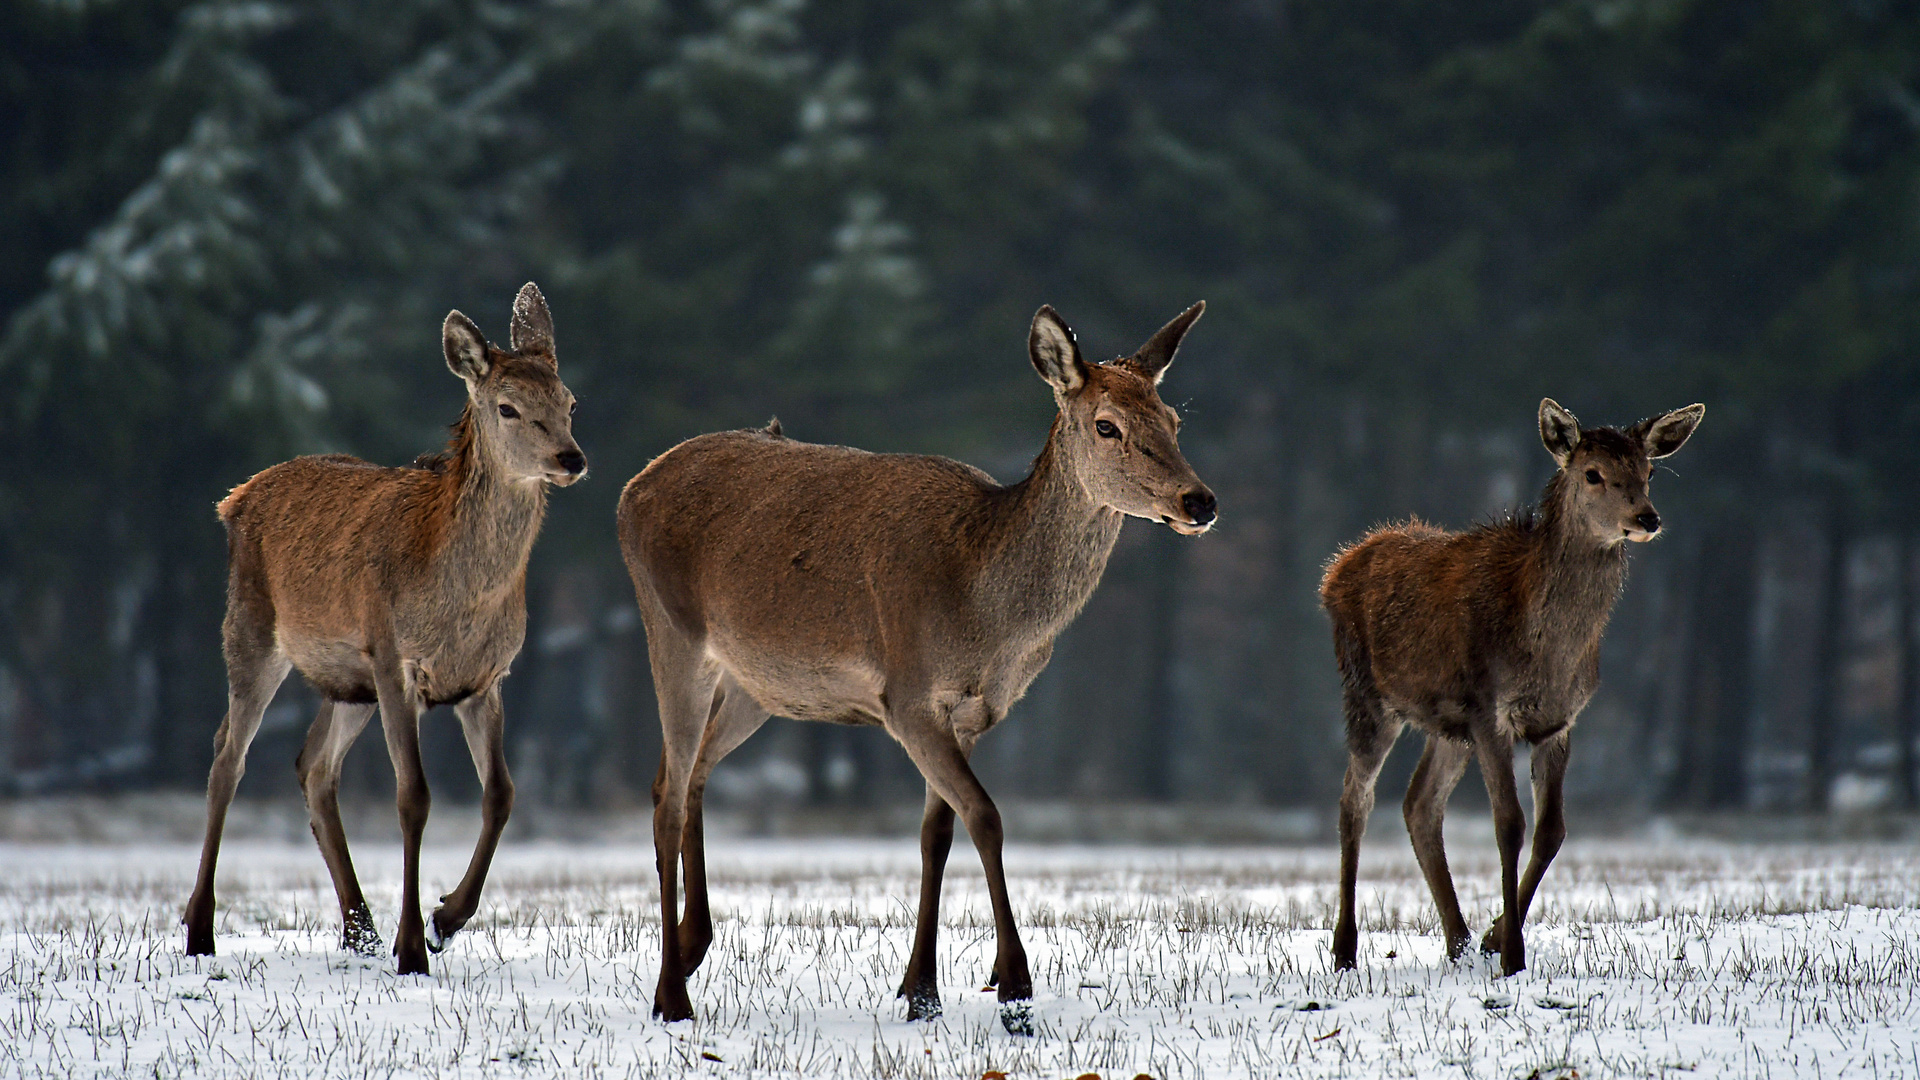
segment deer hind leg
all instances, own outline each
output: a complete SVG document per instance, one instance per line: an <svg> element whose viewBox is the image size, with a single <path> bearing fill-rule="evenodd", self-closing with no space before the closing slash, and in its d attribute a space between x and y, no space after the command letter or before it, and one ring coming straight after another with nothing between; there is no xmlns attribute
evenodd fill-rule
<svg viewBox="0 0 1920 1080"><path fill-rule="evenodd" d="M663 736L662 764L654 788L654 839L662 905L662 962L652 1013L668 1022L693 1018L678 938L679 910L677 884L691 779L707 723L718 704L716 697L719 674L711 663L700 658L691 644L666 629L656 636L649 625L649 642Z"/></svg>
<svg viewBox="0 0 1920 1080"><path fill-rule="evenodd" d="M1471 745L1428 733L1425 749L1410 783L1403 806L1404 817L1412 845L1439 912L1449 960L1457 959L1468 947L1471 935L1460 909L1444 849L1443 823L1448 797L1460 781L1472 754Z"/></svg>
<svg viewBox="0 0 1920 1080"><path fill-rule="evenodd" d="M441 897L441 905L427 922L426 943L431 952L441 952L450 938L467 924L476 911L494 853L513 808L514 790L504 751L504 714L499 681L495 681L488 689L459 703L454 708L482 786L482 828L467 869L456 889Z"/></svg>
<svg viewBox="0 0 1920 1080"><path fill-rule="evenodd" d="M323 702L295 765L310 816L310 826L329 870L342 911L342 949L372 958L381 955L383 945L354 870L338 806L338 792L343 759L372 716L374 707L370 704Z"/></svg>
<svg viewBox="0 0 1920 1080"><path fill-rule="evenodd" d="M921 772L933 794L954 810L965 825L982 860L995 919L997 946L994 971L998 974L998 999L1002 1006L1002 1024L1013 1035L1032 1035L1031 1009L1032 985L1027 956L1020 939L1005 879L1003 859L1004 834L1000 813L970 767L967 748L963 748L925 694L908 694L901 700L915 703L890 715L887 728L902 745Z"/></svg>
<svg viewBox="0 0 1920 1080"><path fill-rule="evenodd" d="M922 873L920 902L913 945L908 966L897 996L906 998L908 1005L907 1020L935 1020L942 1012L937 976L937 938L940 900L944 870L952 843L955 812L928 782L921 834Z"/></svg>
<svg viewBox="0 0 1920 1080"><path fill-rule="evenodd" d="M1564 730L1539 744L1531 752L1530 767L1534 797L1535 828L1529 865L1519 887L1517 910L1519 923L1523 926L1540 882L1566 836L1563 801L1563 782L1570 752L1569 729ZM1505 937L1505 913L1489 929L1482 942L1482 952L1490 953L1502 950Z"/></svg>
<svg viewBox="0 0 1920 1080"><path fill-rule="evenodd" d="M715 766L762 727L771 714L730 678L723 680L720 699L710 716L689 781L686 816L682 832L682 860L685 878L685 913L676 930L683 975L690 976L699 966L714 937L704 861L703 804L705 786Z"/></svg>
<svg viewBox="0 0 1920 1080"><path fill-rule="evenodd" d="M196 886L182 917L187 929L187 955L214 955L215 949L213 928L215 904L214 880L225 819L239 782L244 773L246 755L270 701L290 670L290 661L272 645L271 613L261 619L249 618L247 611L229 611L225 633L229 686L229 707L214 740L215 754L207 785L207 822Z"/></svg>
<svg viewBox="0 0 1920 1080"><path fill-rule="evenodd" d="M1492 710L1488 708L1473 726L1474 746L1491 805L1496 838L1501 860L1503 913L1519 912L1518 856L1524 838L1525 822L1515 783L1513 764L1513 740L1493 719ZM1501 954L1503 975L1515 974L1526 966L1520 918L1502 919L1498 950Z"/></svg>
<svg viewBox="0 0 1920 1080"><path fill-rule="evenodd" d="M382 725L396 782L396 801L403 842L403 890L394 948L399 975L430 974L420 904L419 881L421 842L430 811L431 798L423 768L419 740L419 709L413 689L407 684L395 646L390 638L375 645L373 664Z"/></svg>
<svg viewBox="0 0 1920 1080"><path fill-rule="evenodd" d="M1356 911L1357 872L1360 847L1375 800L1377 777L1404 724L1398 718L1389 718L1370 694L1350 688L1346 691L1345 704L1349 758L1340 801L1338 822L1341 853L1340 902L1332 944L1335 970L1350 970L1356 967L1358 938Z"/></svg>

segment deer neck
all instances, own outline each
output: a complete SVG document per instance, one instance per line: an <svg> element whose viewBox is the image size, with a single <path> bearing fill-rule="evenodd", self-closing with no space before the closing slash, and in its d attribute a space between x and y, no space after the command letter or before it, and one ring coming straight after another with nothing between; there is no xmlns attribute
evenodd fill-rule
<svg viewBox="0 0 1920 1080"><path fill-rule="evenodd" d="M437 576L444 585L477 597L520 585L533 544L542 523L546 502L545 483L508 476L502 455L483 425L476 422L469 411L457 426L444 479L443 504L448 515L435 561Z"/></svg>
<svg viewBox="0 0 1920 1080"><path fill-rule="evenodd" d="M1559 474L1548 484L1540 503L1540 520L1534 553L1537 588L1532 599L1529 621L1538 644L1556 644L1576 657L1583 654L1604 629L1626 577L1627 559L1625 542L1603 543L1579 526L1572 504L1574 491L1566 473Z"/></svg>
<svg viewBox="0 0 1920 1080"><path fill-rule="evenodd" d="M1077 614L1096 588L1119 534L1123 515L1096 502L1061 447L1063 419L1057 416L1052 430L1028 477L1004 490L992 528L980 593L1013 625L1028 628L1049 639Z"/></svg>

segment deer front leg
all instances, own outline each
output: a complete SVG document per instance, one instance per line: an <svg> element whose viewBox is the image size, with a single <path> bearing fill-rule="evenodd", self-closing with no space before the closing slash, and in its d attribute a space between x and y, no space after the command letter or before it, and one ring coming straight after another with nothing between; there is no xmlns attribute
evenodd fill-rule
<svg viewBox="0 0 1920 1080"><path fill-rule="evenodd" d="M442 951L451 937L466 925L474 914L501 835L510 816L514 800L514 789L504 752L504 713L499 682L497 678L484 692L459 703L455 710L482 786L482 828L466 872L456 888L441 898L441 905L433 914L426 928L426 946L434 953Z"/></svg>
<svg viewBox="0 0 1920 1080"><path fill-rule="evenodd" d="M1532 751L1530 766L1534 796L1535 823L1531 858L1520 885L1517 910L1519 919L1523 926L1540 882L1564 841L1566 833L1563 800L1563 783L1570 752L1570 728L1538 744ZM1505 913L1489 929L1482 943L1483 952L1491 953L1500 949L1504 940Z"/></svg>
<svg viewBox="0 0 1920 1080"><path fill-rule="evenodd" d="M369 957L379 957L383 945L354 870L338 808L338 791L342 761L372 715L373 705L326 701L322 704L295 765L310 816L310 827L326 862L342 912L342 949Z"/></svg>
<svg viewBox="0 0 1920 1080"><path fill-rule="evenodd" d="M207 786L207 823L195 889L181 918L187 929L187 955L214 955L215 877L225 818L244 770L246 755L269 702L290 669L288 660L270 647L247 641L248 647L236 647L232 615L228 623L229 709L214 741L216 751Z"/></svg>
<svg viewBox="0 0 1920 1080"><path fill-rule="evenodd" d="M1375 787L1381 767L1401 731L1402 723L1384 718L1373 705L1352 692L1347 693L1347 736L1350 758L1343 785L1338 822L1341 852L1340 903L1332 944L1335 970L1351 970L1357 966L1357 929L1356 906L1357 872L1360 847L1375 800Z"/></svg>
<svg viewBox="0 0 1920 1080"><path fill-rule="evenodd" d="M396 801L403 842L403 892L394 947L399 975L430 974L419 894L420 848L431 800L420 753L417 701L405 680L397 650L389 633L386 640L376 645L373 658L381 721L396 781Z"/></svg>
<svg viewBox="0 0 1920 1080"><path fill-rule="evenodd" d="M888 728L916 764L933 793L956 812L972 837L985 871L996 928L997 947L995 967L1003 1026L1013 1035L1032 1035L1031 1011L1032 983L1026 953L1020 940L1005 879L1002 854L1004 839L1001 815L971 769L966 752L924 695L902 695L904 701L913 703L888 718Z"/></svg>
<svg viewBox="0 0 1920 1080"><path fill-rule="evenodd" d="M1475 749L1491 803L1496 840L1501 857L1503 912L1516 914L1520 911L1518 860L1525 833L1524 815L1518 798L1513 769L1513 740L1489 716L1473 725ZM1513 975L1526 967L1521 918L1502 919L1499 944L1503 975Z"/></svg>
<svg viewBox="0 0 1920 1080"><path fill-rule="evenodd" d="M908 1005L908 1021L936 1019L942 1012L937 975L937 946L939 907L944 870L952 843L955 812L928 783L921 835L922 865L921 891L914 942L908 966L897 996L906 998Z"/></svg>
<svg viewBox="0 0 1920 1080"><path fill-rule="evenodd" d="M1448 798L1461 778L1472 753L1471 745L1428 733L1425 748L1406 793L1403 812L1412 845L1439 913L1449 960L1458 959L1468 948L1471 936L1459 906L1444 848L1443 823Z"/></svg>

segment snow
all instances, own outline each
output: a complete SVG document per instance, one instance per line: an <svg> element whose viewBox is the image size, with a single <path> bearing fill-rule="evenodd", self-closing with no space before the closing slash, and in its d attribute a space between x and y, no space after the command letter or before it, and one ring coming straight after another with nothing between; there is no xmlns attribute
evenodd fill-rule
<svg viewBox="0 0 1920 1080"><path fill-rule="evenodd" d="M0 846L0 1076L636 1076L977 1077L990 1068L1016 1077L1355 1076L1920 1076L1919 852L1907 846L1742 846L1679 842L1570 843L1548 877L1529 928L1530 971L1508 980L1482 959L1445 963L1428 894L1401 836L1380 822L1363 858L1361 970L1335 976L1327 961L1338 857L1328 849L1009 848L1009 877L1036 983L1033 1038L1003 1032L993 994L981 990L994 950L984 885L963 835L950 862L941 950L944 1019L909 1025L894 994L910 943L918 859L914 841L711 840L717 941L691 985L697 1020L665 1027L648 1016L660 947L650 848L628 845L514 845L501 849L480 915L420 979L336 950L339 916L317 851L268 841L229 844L222 863L217 958L185 958L178 920L198 855L190 846ZM1492 917L1498 880L1489 844L1471 837L1451 844L1463 905L1477 928ZM390 939L398 893L398 851L369 839L356 852L378 922ZM435 897L459 878L465 850L430 846L422 890Z"/></svg>

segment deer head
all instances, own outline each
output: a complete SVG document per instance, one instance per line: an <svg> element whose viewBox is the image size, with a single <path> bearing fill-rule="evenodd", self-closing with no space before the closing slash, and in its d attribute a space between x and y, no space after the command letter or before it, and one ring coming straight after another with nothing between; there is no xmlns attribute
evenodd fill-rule
<svg viewBox="0 0 1920 1080"><path fill-rule="evenodd" d="M1622 431L1611 428L1582 429L1575 416L1551 399L1542 399L1539 416L1542 442L1562 469L1564 497L1575 521L1600 543L1607 546L1624 541L1647 542L1659 534L1662 522L1648 495L1653 461L1673 454L1686 442L1704 415L1704 405L1696 404L1643 420Z"/></svg>
<svg viewBox="0 0 1920 1080"><path fill-rule="evenodd" d="M476 425L479 441L505 476L511 479L568 486L586 475L587 462L570 431L576 400L558 376L551 317L541 291L530 281L520 291L514 303L509 349L502 349L486 340L474 323L459 311L450 311L442 327L447 366L467 384L472 422Z"/></svg>
<svg viewBox="0 0 1920 1080"><path fill-rule="evenodd" d="M1056 448L1097 504L1127 515L1161 521L1186 536L1207 532L1217 515L1216 499L1185 460L1178 446L1179 415L1162 401L1156 390L1184 335L1205 309L1202 301L1167 324L1133 355L1102 364L1085 363L1072 331L1049 305L1041 307L1034 317L1029 338L1030 359L1041 376L1052 387L1060 412Z"/></svg>

